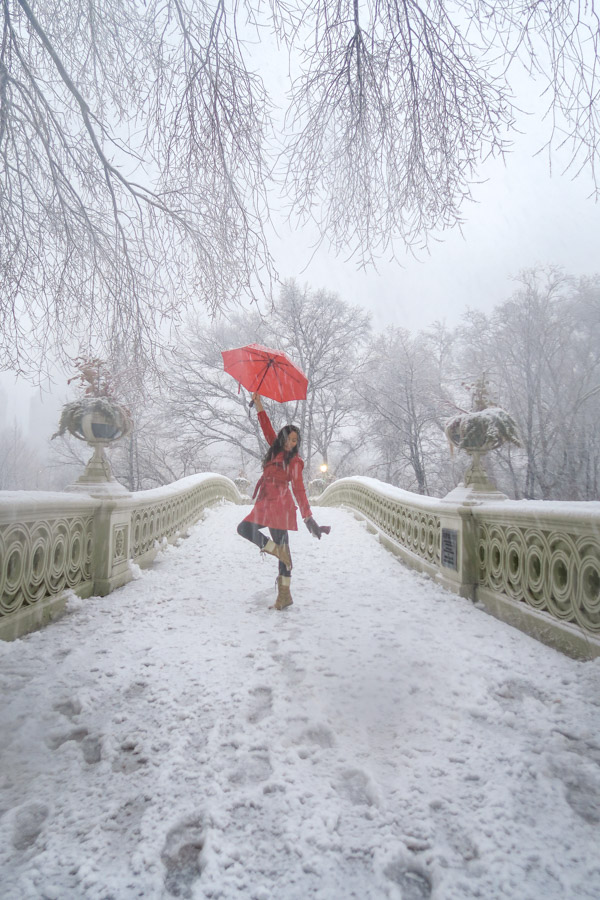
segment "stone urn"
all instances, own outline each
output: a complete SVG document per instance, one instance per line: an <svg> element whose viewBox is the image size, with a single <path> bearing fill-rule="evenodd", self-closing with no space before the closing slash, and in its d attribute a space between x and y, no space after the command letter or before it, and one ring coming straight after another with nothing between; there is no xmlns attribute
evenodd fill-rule
<svg viewBox="0 0 600 900"><path fill-rule="evenodd" d="M308 489L309 496L312 498L319 496L324 491L328 484L325 478L321 477L318 477L313 479L309 482Z"/></svg>
<svg viewBox="0 0 600 900"><path fill-rule="evenodd" d="M497 449L505 443L510 443L521 446L518 436L517 426L512 417L501 407L490 407L456 415L446 422L445 433L451 447L464 451L471 457L471 464L465 474L463 483L444 499L458 499L458 494L467 492L478 495L478 499L502 499L506 496L498 490L485 471L481 459L489 451Z"/></svg>
<svg viewBox="0 0 600 900"><path fill-rule="evenodd" d="M233 480L240 494L245 497L251 497L251 490L252 486L250 482L245 476L241 475L233 479Z"/></svg>
<svg viewBox="0 0 600 900"><path fill-rule="evenodd" d="M132 421L128 410L110 397L86 397L67 404L63 407L58 431L53 437L62 435L67 431L75 437L88 443L93 449L93 453L82 476L72 485L68 486L65 490L74 491L84 491L94 494L128 494L127 489L114 478L104 448L129 434L132 428Z"/></svg>

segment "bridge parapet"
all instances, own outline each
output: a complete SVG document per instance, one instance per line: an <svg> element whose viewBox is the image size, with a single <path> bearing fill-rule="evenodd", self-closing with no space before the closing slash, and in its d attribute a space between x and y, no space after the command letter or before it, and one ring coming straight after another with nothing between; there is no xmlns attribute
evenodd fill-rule
<svg viewBox="0 0 600 900"><path fill-rule="evenodd" d="M122 497L93 497L86 493L0 492L0 639L13 639L46 623L64 608L68 589L84 598L95 594L104 595L132 579L131 561L143 567L150 564L162 545L173 541L201 516L204 509L222 500L238 503L247 502L230 479L217 474L205 473L188 477L167 486Z"/></svg>
<svg viewBox="0 0 600 900"><path fill-rule="evenodd" d="M346 506L363 518L384 544L413 568L426 573L451 590L472 600L497 617L574 657L592 658L600 655L600 502L501 501L458 502L422 497L369 478L356 477L337 480L314 501L315 505Z"/></svg>

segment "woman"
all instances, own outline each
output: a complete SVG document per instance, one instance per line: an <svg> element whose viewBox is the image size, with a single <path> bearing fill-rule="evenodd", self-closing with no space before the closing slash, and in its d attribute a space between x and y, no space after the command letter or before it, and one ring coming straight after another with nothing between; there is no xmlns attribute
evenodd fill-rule
<svg viewBox="0 0 600 900"><path fill-rule="evenodd" d="M298 453L301 437L299 429L293 425L286 425L276 434L264 409L259 395L254 393L253 401L258 413L258 418L269 447L263 462L263 474L257 484L253 495L256 501L251 513L240 523L237 530L240 535L256 544L262 552L275 556L279 559L278 593L274 608L280 610L292 604L290 589L292 563L289 545L288 530L297 530L296 509L290 490L291 485L305 523L311 534L320 539L322 532L329 533L328 527L319 528L312 515L306 495L302 475L304 464ZM271 539L267 538L261 531L265 527L269 528Z"/></svg>

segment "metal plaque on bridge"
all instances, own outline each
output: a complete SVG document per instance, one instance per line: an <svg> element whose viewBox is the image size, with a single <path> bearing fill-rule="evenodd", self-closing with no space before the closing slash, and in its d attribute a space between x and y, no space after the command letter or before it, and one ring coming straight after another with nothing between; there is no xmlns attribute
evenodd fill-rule
<svg viewBox="0 0 600 900"><path fill-rule="evenodd" d="M458 567L458 531L446 528L442 528L441 535L441 560L442 566L456 570Z"/></svg>

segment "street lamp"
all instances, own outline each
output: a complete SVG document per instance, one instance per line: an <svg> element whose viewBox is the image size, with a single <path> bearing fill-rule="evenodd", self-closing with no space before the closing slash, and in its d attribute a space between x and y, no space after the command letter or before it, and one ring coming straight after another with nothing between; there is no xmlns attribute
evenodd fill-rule
<svg viewBox="0 0 600 900"><path fill-rule="evenodd" d="M320 472L324 475L326 474L328 470L328 466L325 462L320 465Z"/></svg>

